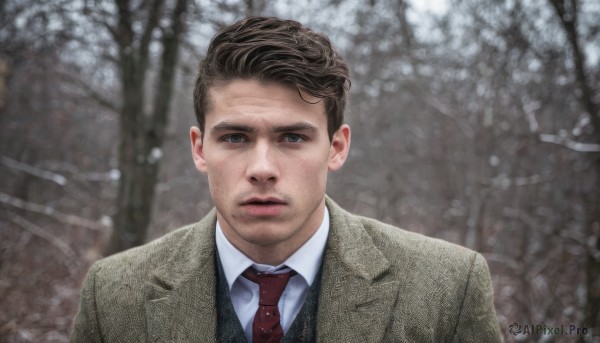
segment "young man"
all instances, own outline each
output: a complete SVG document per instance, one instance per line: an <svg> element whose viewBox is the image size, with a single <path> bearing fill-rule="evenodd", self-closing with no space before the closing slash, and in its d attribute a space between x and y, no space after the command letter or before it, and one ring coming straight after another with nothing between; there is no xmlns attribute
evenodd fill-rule
<svg viewBox="0 0 600 343"><path fill-rule="evenodd" d="M195 108L199 126L190 128L192 154L197 169L207 175L215 209L199 223L180 229L148 244L99 261L91 267L82 290L81 306L71 341L76 342L396 342L500 342L490 279L485 259L477 253L455 245L398 229L371 219L359 217L344 211L325 195L327 175L343 166L350 147L350 127L343 123L344 102L350 85L347 65L322 34L315 33L296 22L269 18L247 18L221 30L213 39L201 64L194 92Z"/></svg>

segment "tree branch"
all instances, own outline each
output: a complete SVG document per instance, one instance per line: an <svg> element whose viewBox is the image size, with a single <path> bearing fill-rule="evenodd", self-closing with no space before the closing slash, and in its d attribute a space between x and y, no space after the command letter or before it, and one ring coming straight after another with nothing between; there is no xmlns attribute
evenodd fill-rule
<svg viewBox="0 0 600 343"><path fill-rule="evenodd" d="M6 166L13 169L25 172L31 175L44 179L51 181L61 186L65 186L67 183L67 178L62 175L48 171L40 169L34 166L17 161L5 156L1 156L0 161Z"/></svg>
<svg viewBox="0 0 600 343"><path fill-rule="evenodd" d="M61 76L79 88L82 89L86 96L90 98L103 107L113 112L118 113L120 109L111 101L106 98L98 92L91 86L84 81L67 73L61 73Z"/></svg>
<svg viewBox="0 0 600 343"><path fill-rule="evenodd" d="M577 142L567 137L563 137L555 135L540 132L541 130L540 126L536 118L534 111L524 111L529 125L530 132L536 135L539 141L546 143L556 144L574 151L587 153L594 152L600 152L600 144L584 143ZM585 121L582 119L575 125L580 126L584 125Z"/></svg>
<svg viewBox="0 0 600 343"><path fill-rule="evenodd" d="M65 214L56 210L54 207L33 203L17 198L11 196L7 194L0 192L0 203L2 203L20 209L49 216L63 223L73 225L79 226L94 230L100 230L110 227L102 222L96 222L77 216L70 214Z"/></svg>
<svg viewBox="0 0 600 343"><path fill-rule="evenodd" d="M438 113L451 119L467 138L472 139L475 135L473 128L464 121L457 117L449 107L436 98L420 88L415 82L413 91L417 97L418 97Z"/></svg>
<svg viewBox="0 0 600 343"><path fill-rule="evenodd" d="M147 67L148 55L148 51L150 43L152 39L152 34L155 29L159 23L159 19L163 10L164 4L164 0L155 0L149 7L148 19L142 35L140 41L138 60L142 65L140 69L145 72Z"/></svg>
<svg viewBox="0 0 600 343"><path fill-rule="evenodd" d="M64 254L65 256L74 261L77 261L77 256L76 254L67 243L43 229L39 226L14 213L8 212L8 218L11 222L38 237L50 243Z"/></svg>
<svg viewBox="0 0 600 343"><path fill-rule="evenodd" d="M590 153L591 152L600 152L600 144L582 143L574 141L569 138L555 135L547 134L540 133L538 137L541 142L549 143L558 145L569 149L574 151Z"/></svg>
<svg viewBox="0 0 600 343"><path fill-rule="evenodd" d="M155 140L149 148L160 147L164 138L164 134L166 126L169 107L172 101L173 87L177 66L181 37L185 31L185 15L187 11L187 0L178 0L170 18L171 24L169 28L165 30L162 41L163 49L159 73L159 78L156 84L154 107L150 123L150 130L153 134Z"/></svg>
<svg viewBox="0 0 600 343"><path fill-rule="evenodd" d="M515 186L517 187L533 185L549 181L555 178L551 175L542 175L536 174L528 176L510 177L502 174L492 178L490 181L485 181L479 182L481 185L489 187L505 189L511 186Z"/></svg>
<svg viewBox="0 0 600 343"><path fill-rule="evenodd" d="M579 42L579 35L577 31L578 9L576 0L549 0L555 11L565 32L569 44L572 50L573 60L575 67L575 75L581 91L581 100L585 109L591 116L593 127L598 137L600 130L600 105L594 101L593 87L591 86L585 69L585 56L580 47Z"/></svg>

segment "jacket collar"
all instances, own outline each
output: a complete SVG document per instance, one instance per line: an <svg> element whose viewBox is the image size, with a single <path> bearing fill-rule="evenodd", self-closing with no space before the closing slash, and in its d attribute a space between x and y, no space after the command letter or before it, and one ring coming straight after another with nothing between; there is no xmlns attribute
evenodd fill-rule
<svg viewBox="0 0 600 343"><path fill-rule="evenodd" d="M216 211L213 209L207 216L185 233L183 238L174 248L171 256L166 263L157 269L146 285L146 300L145 307L148 329L148 337L151 342L189 342L201 340L205 342L216 342L217 330L216 294L215 237Z"/></svg>
<svg viewBox="0 0 600 343"><path fill-rule="evenodd" d="M363 342L376 342L381 341L392 316L392 311L396 303L400 286L398 281L391 281L387 277L391 264L374 244L359 218L345 211L327 197L326 204L330 212L331 228L325 253L319 301L317 331L318 341Z"/></svg>
<svg viewBox="0 0 600 343"><path fill-rule="evenodd" d="M390 267L390 263L377 248L358 217L349 214L327 197L326 202L330 215L330 231L325 252L321 288L319 295L317 333L319 341L342 341L346 342L363 341L373 342L381 340L398 296L399 281L386 281L385 277ZM207 216L186 233L167 262L155 271L145 288L146 296L145 307L150 341L197 341L199 337L206 342L216 342L217 335L215 243L216 212L214 208Z"/></svg>

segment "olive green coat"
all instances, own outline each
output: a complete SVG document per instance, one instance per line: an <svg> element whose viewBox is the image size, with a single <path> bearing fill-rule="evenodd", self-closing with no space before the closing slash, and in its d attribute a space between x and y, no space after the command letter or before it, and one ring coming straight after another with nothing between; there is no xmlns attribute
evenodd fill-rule
<svg viewBox="0 0 600 343"><path fill-rule="evenodd" d="M349 214L327 197L331 226L325 253L317 319L317 341L325 342L500 342L489 272L485 260L480 254L456 245L399 229L374 220ZM80 310L75 321L72 342L216 342L216 320L215 231L216 215L214 210L198 223L182 228L150 243L98 261L91 267L82 289Z"/></svg>

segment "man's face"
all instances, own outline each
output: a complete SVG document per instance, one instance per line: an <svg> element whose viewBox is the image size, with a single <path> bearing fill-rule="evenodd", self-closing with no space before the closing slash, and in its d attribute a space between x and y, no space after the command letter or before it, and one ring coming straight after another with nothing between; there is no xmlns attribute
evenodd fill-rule
<svg viewBox="0 0 600 343"><path fill-rule="evenodd" d="M263 259L263 263L281 262L308 240L318 228L322 220L324 211L324 198L328 171L334 171L340 168L345 161L350 143L350 128L344 124L329 141L324 102L304 94L300 97L297 89L278 83L264 83L254 80L235 80L210 88L211 106L205 118L205 129L203 133L193 126L190 132L193 156L197 169L207 174L212 198L217 209L219 222L227 239L239 249L254 259ZM268 251L271 257L265 257L260 254Z"/></svg>

